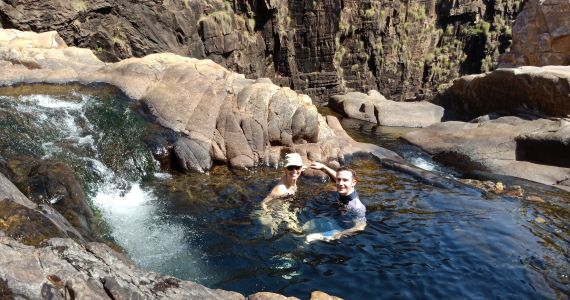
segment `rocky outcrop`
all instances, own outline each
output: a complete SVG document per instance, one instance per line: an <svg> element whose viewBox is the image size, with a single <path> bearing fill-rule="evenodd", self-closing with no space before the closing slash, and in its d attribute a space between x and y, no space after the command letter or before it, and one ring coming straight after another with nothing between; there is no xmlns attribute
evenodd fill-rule
<svg viewBox="0 0 570 300"><path fill-rule="evenodd" d="M568 168L568 146L564 144L567 140L567 136L560 138L570 127L570 122L565 120L533 119L529 120L513 116L498 117L489 116L480 118L469 123L454 121L437 124L403 135L404 139L418 146L428 153L432 155L434 159L454 166L468 173L480 171L518 177L568 190L570 190L570 168ZM534 141L548 139L556 142L557 147L549 147L547 143L539 145Z"/></svg>
<svg viewBox="0 0 570 300"><path fill-rule="evenodd" d="M500 63L500 67L533 66L560 65L570 65L570 2L557 0L528 0L524 8L518 16L513 26L512 31L513 40L511 51L501 56Z"/></svg>
<svg viewBox="0 0 570 300"><path fill-rule="evenodd" d="M384 126L417 127L423 127L440 122L445 110L441 107L425 101L417 102L397 102L389 100L376 91L370 90L367 95L359 92L354 92L343 95L338 95L332 96L329 105L336 111L348 117L362 120Z"/></svg>
<svg viewBox="0 0 570 300"><path fill-rule="evenodd" d="M0 26L6 28L42 32L56 30L67 44L94 50L98 57L106 61L116 61L130 57L142 57L153 53L166 52L198 58L208 58L223 66L252 78L269 77L276 83L307 94L322 103L327 101L328 96L352 89L364 91L375 89L394 100L426 98L457 76L493 69L497 59L509 46L511 22L521 7L522 0L491 1L423 0L405 1L337 0L315 1L310 0L278 1L235 0L153 1L104 0L88 1L6 1L0 1Z"/></svg>
<svg viewBox="0 0 570 300"><path fill-rule="evenodd" d="M462 77L454 81L453 85L434 101L446 109L446 113L455 119L469 120L492 112L501 111L513 114L524 112L529 112L539 115L565 117L570 115L570 66L547 66L543 67L522 67L510 69L500 69L487 74L473 75Z"/></svg>
<svg viewBox="0 0 570 300"><path fill-rule="evenodd" d="M99 61L90 50L70 47L60 43L57 33L38 34L39 40L30 39L28 33L22 34L13 30L1 30L0 35L0 61L5 71L0 77L0 83L6 84L46 82L51 83L79 82L85 84L99 82L109 83L120 88L131 98L142 101L151 115L162 125L180 134L173 147L180 166L186 170L207 171L215 161L226 162L236 168L250 168L263 163L278 163L279 151L297 151L322 160L344 160L344 154L351 152L351 145L336 137L324 118L318 114L309 97L298 94L288 88L281 88L264 79L254 81L227 70L211 61L187 58L172 54L155 54L140 58L133 58L110 64ZM49 44L43 43L49 36L54 43Z"/></svg>

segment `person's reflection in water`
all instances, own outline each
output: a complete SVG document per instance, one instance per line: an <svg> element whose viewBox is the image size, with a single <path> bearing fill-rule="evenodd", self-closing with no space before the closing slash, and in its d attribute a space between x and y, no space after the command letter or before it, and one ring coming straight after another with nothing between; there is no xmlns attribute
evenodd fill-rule
<svg viewBox="0 0 570 300"><path fill-rule="evenodd" d="M356 173L351 169L346 167L342 167L335 171L321 163L314 161L311 165L312 168L325 171L330 176L336 180L336 188L339 195L337 206L340 212L342 221L350 222L351 227L347 229L338 228L340 229L333 228L326 231L310 234L306 238L307 241L320 240L332 240L364 230L366 226L366 208L359 199L355 189L356 181Z"/></svg>
<svg viewBox="0 0 570 300"><path fill-rule="evenodd" d="M285 225L287 229L297 232L301 232L297 215L297 210L290 207L292 196L297 192L297 181L301 174L305 168L301 156L297 153L290 153L285 156L285 165L284 174L280 179L277 185L273 188L269 194L261 203L261 211L257 211L259 221L264 227L264 236L267 238L274 236L282 225Z"/></svg>

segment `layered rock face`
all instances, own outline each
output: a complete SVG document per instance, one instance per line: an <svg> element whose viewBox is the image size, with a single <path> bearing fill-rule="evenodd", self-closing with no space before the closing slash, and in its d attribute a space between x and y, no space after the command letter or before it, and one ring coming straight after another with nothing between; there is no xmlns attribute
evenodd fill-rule
<svg viewBox="0 0 570 300"><path fill-rule="evenodd" d="M570 2L561 0L529 0L513 25L513 42L511 51L502 56L500 62L500 67L531 66L560 65L570 65Z"/></svg>
<svg viewBox="0 0 570 300"><path fill-rule="evenodd" d="M394 100L414 99L428 97L439 87L462 74L479 73L493 68L499 54L508 49L510 36L510 23L520 8L521 0L494 1L422 0L409 1L335 0L318 1L302 0L241 1L203 0L173 1L43 1L0 1L1 27L42 32L52 30L58 31L67 44L94 49L100 59L113 61L134 56L138 57L165 51L198 58L209 58L223 66L252 78L269 77L279 85L302 91L321 103L327 101L327 96L351 89L366 91L374 89Z"/></svg>

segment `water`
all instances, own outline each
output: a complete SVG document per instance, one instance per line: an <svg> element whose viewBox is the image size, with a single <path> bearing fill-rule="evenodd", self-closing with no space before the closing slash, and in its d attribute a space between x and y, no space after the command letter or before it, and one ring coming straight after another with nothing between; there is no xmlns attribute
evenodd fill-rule
<svg viewBox="0 0 570 300"><path fill-rule="evenodd" d="M8 89L0 99L0 143L2 156L7 158L18 153L68 161L84 184L93 206L108 226L108 237L121 245L138 264L155 271L199 282L211 287L237 291L246 295L259 291L270 291L307 299L314 289L349 299L380 299L393 298L416 299L467 298L540 299L564 298L569 292L569 194L539 185L523 186L528 194L536 194L546 199L546 203L534 203L506 197L492 197L473 190L444 190L422 184L410 177L381 167L372 159L357 159L350 164L358 173L357 189L367 209L368 226L360 234L330 242L319 241L306 243L304 234L298 234L284 226L273 236L267 236L255 213L261 201L282 173L278 170L263 168L250 172L231 173L225 166L217 166L208 174L165 174L151 158L143 140L155 130L133 111L137 105L106 87L88 88L70 86L54 91L47 87L35 86L27 90ZM335 210L330 206L335 198L333 185L308 178L300 178L298 195L290 201L289 210L296 213L301 224L335 216ZM376 143L399 152L408 159L424 167L453 176L461 175L436 164L413 148L396 141L400 129L385 129L343 119L343 124L355 139Z"/></svg>

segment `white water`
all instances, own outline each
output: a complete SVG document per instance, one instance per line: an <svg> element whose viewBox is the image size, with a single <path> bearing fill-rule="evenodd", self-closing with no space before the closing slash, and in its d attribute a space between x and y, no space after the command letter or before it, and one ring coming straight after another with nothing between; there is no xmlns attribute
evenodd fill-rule
<svg viewBox="0 0 570 300"><path fill-rule="evenodd" d="M106 138L86 116L85 111L91 105L96 105L99 100L87 95L72 94L74 99L69 100L47 95L37 95L21 96L16 99L2 96L2 100L11 99L13 108L22 114L30 116L29 125L45 133L39 138L30 137L30 141L37 142L43 151L43 159L63 157L74 159L95 176L95 182L87 183L91 192L91 203L97 209L110 229L110 234L115 241L126 250L131 258L143 266L160 272L164 272L179 268L181 272L189 272L200 278L197 272L201 273L200 259L202 255L194 249L190 249L189 242L196 234L179 224L167 220L161 210L164 206L155 195L153 189L141 187L141 182L129 181L114 172L100 160L101 153L97 153L95 145L102 139ZM193 266L182 266L179 262L184 255L188 258L182 261L196 261ZM154 176L163 180L170 180L170 174L158 173ZM122 165L135 164L131 156L122 161ZM193 271L185 271L188 267Z"/></svg>

